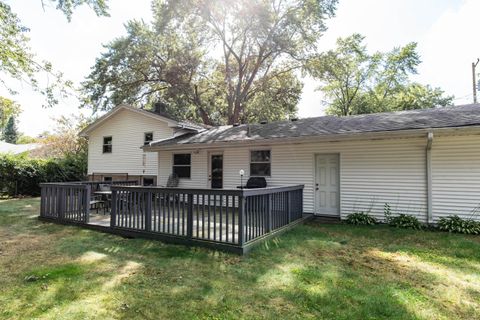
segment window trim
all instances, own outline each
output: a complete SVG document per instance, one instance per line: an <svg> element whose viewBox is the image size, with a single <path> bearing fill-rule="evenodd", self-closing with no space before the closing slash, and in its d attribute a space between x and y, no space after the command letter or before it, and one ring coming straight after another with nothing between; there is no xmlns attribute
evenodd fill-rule
<svg viewBox="0 0 480 320"><path fill-rule="evenodd" d="M104 154L108 153L109 154L113 152L113 136L103 136L102 143L102 153ZM110 144L106 144L105 141L106 138L110 138ZM106 152L105 149L106 146L110 146L110 151Z"/></svg>
<svg viewBox="0 0 480 320"><path fill-rule="evenodd" d="M143 141L144 145L148 145L150 142L154 141L154 135L153 131L147 131L149 132L144 132L144 137ZM151 134L152 138L153 139L147 142L146 137L147 134Z"/></svg>
<svg viewBox="0 0 480 320"><path fill-rule="evenodd" d="M184 152L179 152L177 153L172 153L172 173L174 173L174 167L190 167L190 176L188 177L179 177L179 179L188 179L190 180L192 176L192 153ZM188 165L175 165L174 161L175 157L175 155L188 155L186 154L190 155L190 164Z"/></svg>
<svg viewBox="0 0 480 320"><path fill-rule="evenodd" d="M270 148L257 148L255 149L250 149L249 152L249 172L251 177L271 177L272 175L272 152ZM263 164L268 163L270 167L270 174L268 175L266 175L252 174L252 166L251 168L252 163L255 164ZM256 152L254 151L268 151L270 155L269 161L256 161L252 162L252 152Z"/></svg>

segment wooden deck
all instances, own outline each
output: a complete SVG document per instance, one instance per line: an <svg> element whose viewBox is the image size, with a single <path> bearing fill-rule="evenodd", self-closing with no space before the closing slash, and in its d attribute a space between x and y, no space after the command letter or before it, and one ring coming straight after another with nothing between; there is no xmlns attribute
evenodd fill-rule
<svg viewBox="0 0 480 320"><path fill-rule="evenodd" d="M303 186L292 186L275 188L222 190L216 189L189 189L128 186L112 186L111 211L104 213L102 209L92 212L86 202L90 195L89 185L45 184L42 189L41 219L50 221L78 225L102 231L130 237L147 237L182 244L206 246L242 254L263 240L286 230L312 217L302 212L303 203L302 198Z"/></svg>

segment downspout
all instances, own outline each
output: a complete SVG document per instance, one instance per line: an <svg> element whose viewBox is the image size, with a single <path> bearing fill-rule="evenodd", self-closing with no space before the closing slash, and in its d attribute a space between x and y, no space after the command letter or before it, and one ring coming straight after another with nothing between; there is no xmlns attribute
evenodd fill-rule
<svg viewBox="0 0 480 320"><path fill-rule="evenodd" d="M433 223L432 194L432 172L431 155L431 151L434 137L433 132L428 132L427 136L426 155L426 174L427 196L427 223L429 224Z"/></svg>

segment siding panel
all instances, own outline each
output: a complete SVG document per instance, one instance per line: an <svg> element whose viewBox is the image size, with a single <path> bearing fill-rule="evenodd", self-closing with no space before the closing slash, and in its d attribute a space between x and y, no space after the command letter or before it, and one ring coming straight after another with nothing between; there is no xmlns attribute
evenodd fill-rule
<svg viewBox="0 0 480 320"><path fill-rule="evenodd" d="M432 187L434 221L438 221L439 218L456 214L463 218L468 218L472 217L471 213L479 206L480 202L480 136L470 135L472 136L447 136L434 138L432 150ZM476 214L476 219L480 219L479 214Z"/></svg>
<svg viewBox="0 0 480 320"><path fill-rule="evenodd" d="M348 142L329 142L290 144L250 148L246 147L224 148L224 188L234 188L240 184L239 170L244 169L246 173L244 181L249 177L249 151L255 149L270 149L272 158L271 177L267 177L268 186L279 186L287 184L304 184L304 212L314 212L314 158L317 153L340 153L341 213L343 218L350 213L357 211L367 211L378 219L383 219L383 208L385 203L389 203L394 212L416 214L420 220L426 221L426 174L425 151L426 139L418 138L405 139L375 140ZM182 179L180 183L181 187L208 187L208 151L202 150L192 156L192 179ZM172 151L160 151L159 179L166 181L171 171Z"/></svg>
<svg viewBox="0 0 480 320"><path fill-rule="evenodd" d="M173 134L173 129L168 127L168 123L151 118L126 110L121 110L115 115L99 127L92 131L89 135L88 164L88 174L97 173L127 173L130 175L157 175L158 167L158 157L156 153L148 152L144 153L140 147L143 145L145 132L153 132L155 140L171 137ZM112 136L112 153L108 154L102 154L103 136ZM143 158L145 154L145 167Z"/></svg>

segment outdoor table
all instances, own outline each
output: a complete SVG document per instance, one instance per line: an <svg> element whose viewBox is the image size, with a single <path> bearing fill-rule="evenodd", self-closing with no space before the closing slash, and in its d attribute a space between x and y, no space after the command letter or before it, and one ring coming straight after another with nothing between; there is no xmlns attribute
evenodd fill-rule
<svg viewBox="0 0 480 320"><path fill-rule="evenodd" d="M110 209L111 203L111 199L112 191L110 190L105 190L103 191L95 191L94 194L96 195L100 195L105 202L106 206L105 208L104 206L104 212L106 212L106 209Z"/></svg>

